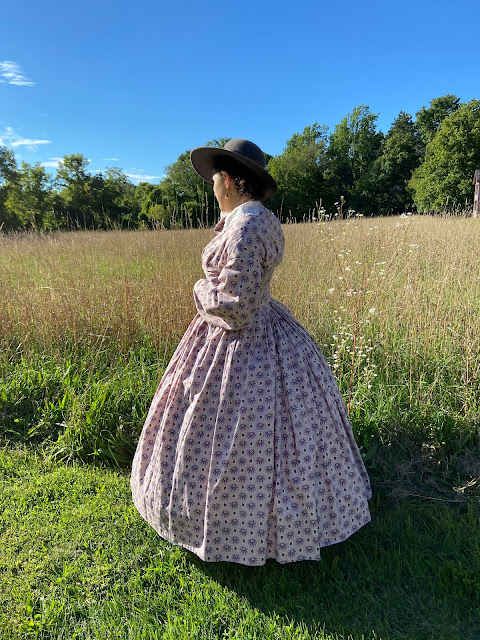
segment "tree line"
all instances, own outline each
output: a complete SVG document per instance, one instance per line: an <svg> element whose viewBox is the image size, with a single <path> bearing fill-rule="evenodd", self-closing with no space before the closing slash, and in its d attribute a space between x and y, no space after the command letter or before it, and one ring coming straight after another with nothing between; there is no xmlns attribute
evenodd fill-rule
<svg viewBox="0 0 480 640"><path fill-rule="evenodd" d="M429 107L424 106L413 116L401 111L385 135L377 128L378 115L364 105L357 106L329 133L327 127L314 122L288 140L282 154L268 157L268 169L278 183L278 192L267 204L283 220L298 221L352 215L392 215L410 210L420 212L469 210L473 201L472 177L475 169L480 168L480 100L463 103L457 96L449 94L432 100ZM93 174L88 171L88 159L81 154L65 155L60 163L54 177L40 164L17 163L12 149L0 146L0 230L22 230L200 227L213 225L219 214L211 185L204 183L191 167L188 150L167 167L165 177L157 184L142 182L135 186L120 168L115 167ZM206 143L215 146L224 146L228 137Z"/></svg>

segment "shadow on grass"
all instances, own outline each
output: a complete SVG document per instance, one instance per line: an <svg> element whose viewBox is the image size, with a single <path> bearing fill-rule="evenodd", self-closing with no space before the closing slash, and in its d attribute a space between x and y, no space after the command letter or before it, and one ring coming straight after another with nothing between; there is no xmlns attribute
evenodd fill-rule
<svg viewBox="0 0 480 640"><path fill-rule="evenodd" d="M344 543L324 549L321 561L281 565L270 559L264 567L252 568L228 563L206 564L188 552L189 560L212 579L246 599L252 606L269 615L275 615L306 626L314 638L317 631L352 639L377 638L384 640L478 639L480 635L480 552L476 541L480 523L480 511L475 503L451 504L440 501L395 501L377 491L372 502L372 522Z"/></svg>

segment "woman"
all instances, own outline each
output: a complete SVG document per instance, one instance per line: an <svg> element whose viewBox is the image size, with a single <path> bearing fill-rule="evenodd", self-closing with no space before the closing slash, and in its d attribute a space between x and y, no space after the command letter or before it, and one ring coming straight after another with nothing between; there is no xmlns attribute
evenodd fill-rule
<svg viewBox="0 0 480 640"><path fill-rule="evenodd" d="M370 520L367 501L371 494L368 478L352 433L346 410L328 365L307 331L296 321L286 307L270 297L270 283L273 271L282 259L284 240L280 222L260 201L276 192L276 183L266 170L264 153L248 140L239 139L228 142L223 149L200 147L191 152L192 165L202 178L211 183L222 213L214 238L202 252L202 264L206 277L195 284L194 295L198 313L182 339L164 375L152 403L134 458L131 482L134 502L141 515L161 536L192 551L205 561L230 561L250 565L262 565L270 557L281 563L320 558L320 548L344 540Z"/></svg>

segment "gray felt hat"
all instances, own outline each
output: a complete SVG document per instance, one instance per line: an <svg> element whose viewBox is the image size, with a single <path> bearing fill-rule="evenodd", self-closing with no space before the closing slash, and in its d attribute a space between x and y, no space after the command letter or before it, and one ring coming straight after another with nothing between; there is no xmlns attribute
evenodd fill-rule
<svg viewBox="0 0 480 640"><path fill-rule="evenodd" d="M222 156L232 158L249 169L253 173L262 181L265 189L264 198L273 196L277 191L277 186L275 180L265 169L265 156L261 149L253 143L244 139L232 139L223 148L209 147L199 147L192 150L190 156L192 164L196 172L207 182L213 183L213 176L216 171L215 166L215 159Z"/></svg>

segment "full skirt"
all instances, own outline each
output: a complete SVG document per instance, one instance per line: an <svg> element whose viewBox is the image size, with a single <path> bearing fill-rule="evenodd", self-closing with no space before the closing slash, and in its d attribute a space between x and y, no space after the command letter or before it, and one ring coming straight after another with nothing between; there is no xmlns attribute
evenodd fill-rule
<svg viewBox="0 0 480 640"><path fill-rule="evenodd" d="M153 399L134 459L131 480L134 503L142 516L163 538L187 548L206 561L231 561L249 565L262 565L270 557L281 563L319 559L322 547L343 541L370 520L367 501L371 496L369 480L353 435L346 409L328 364L311 337L283 304L273 300L254 314L253 323L246 329L229 331L216 327L197 315L182 338Z"/></svg>

